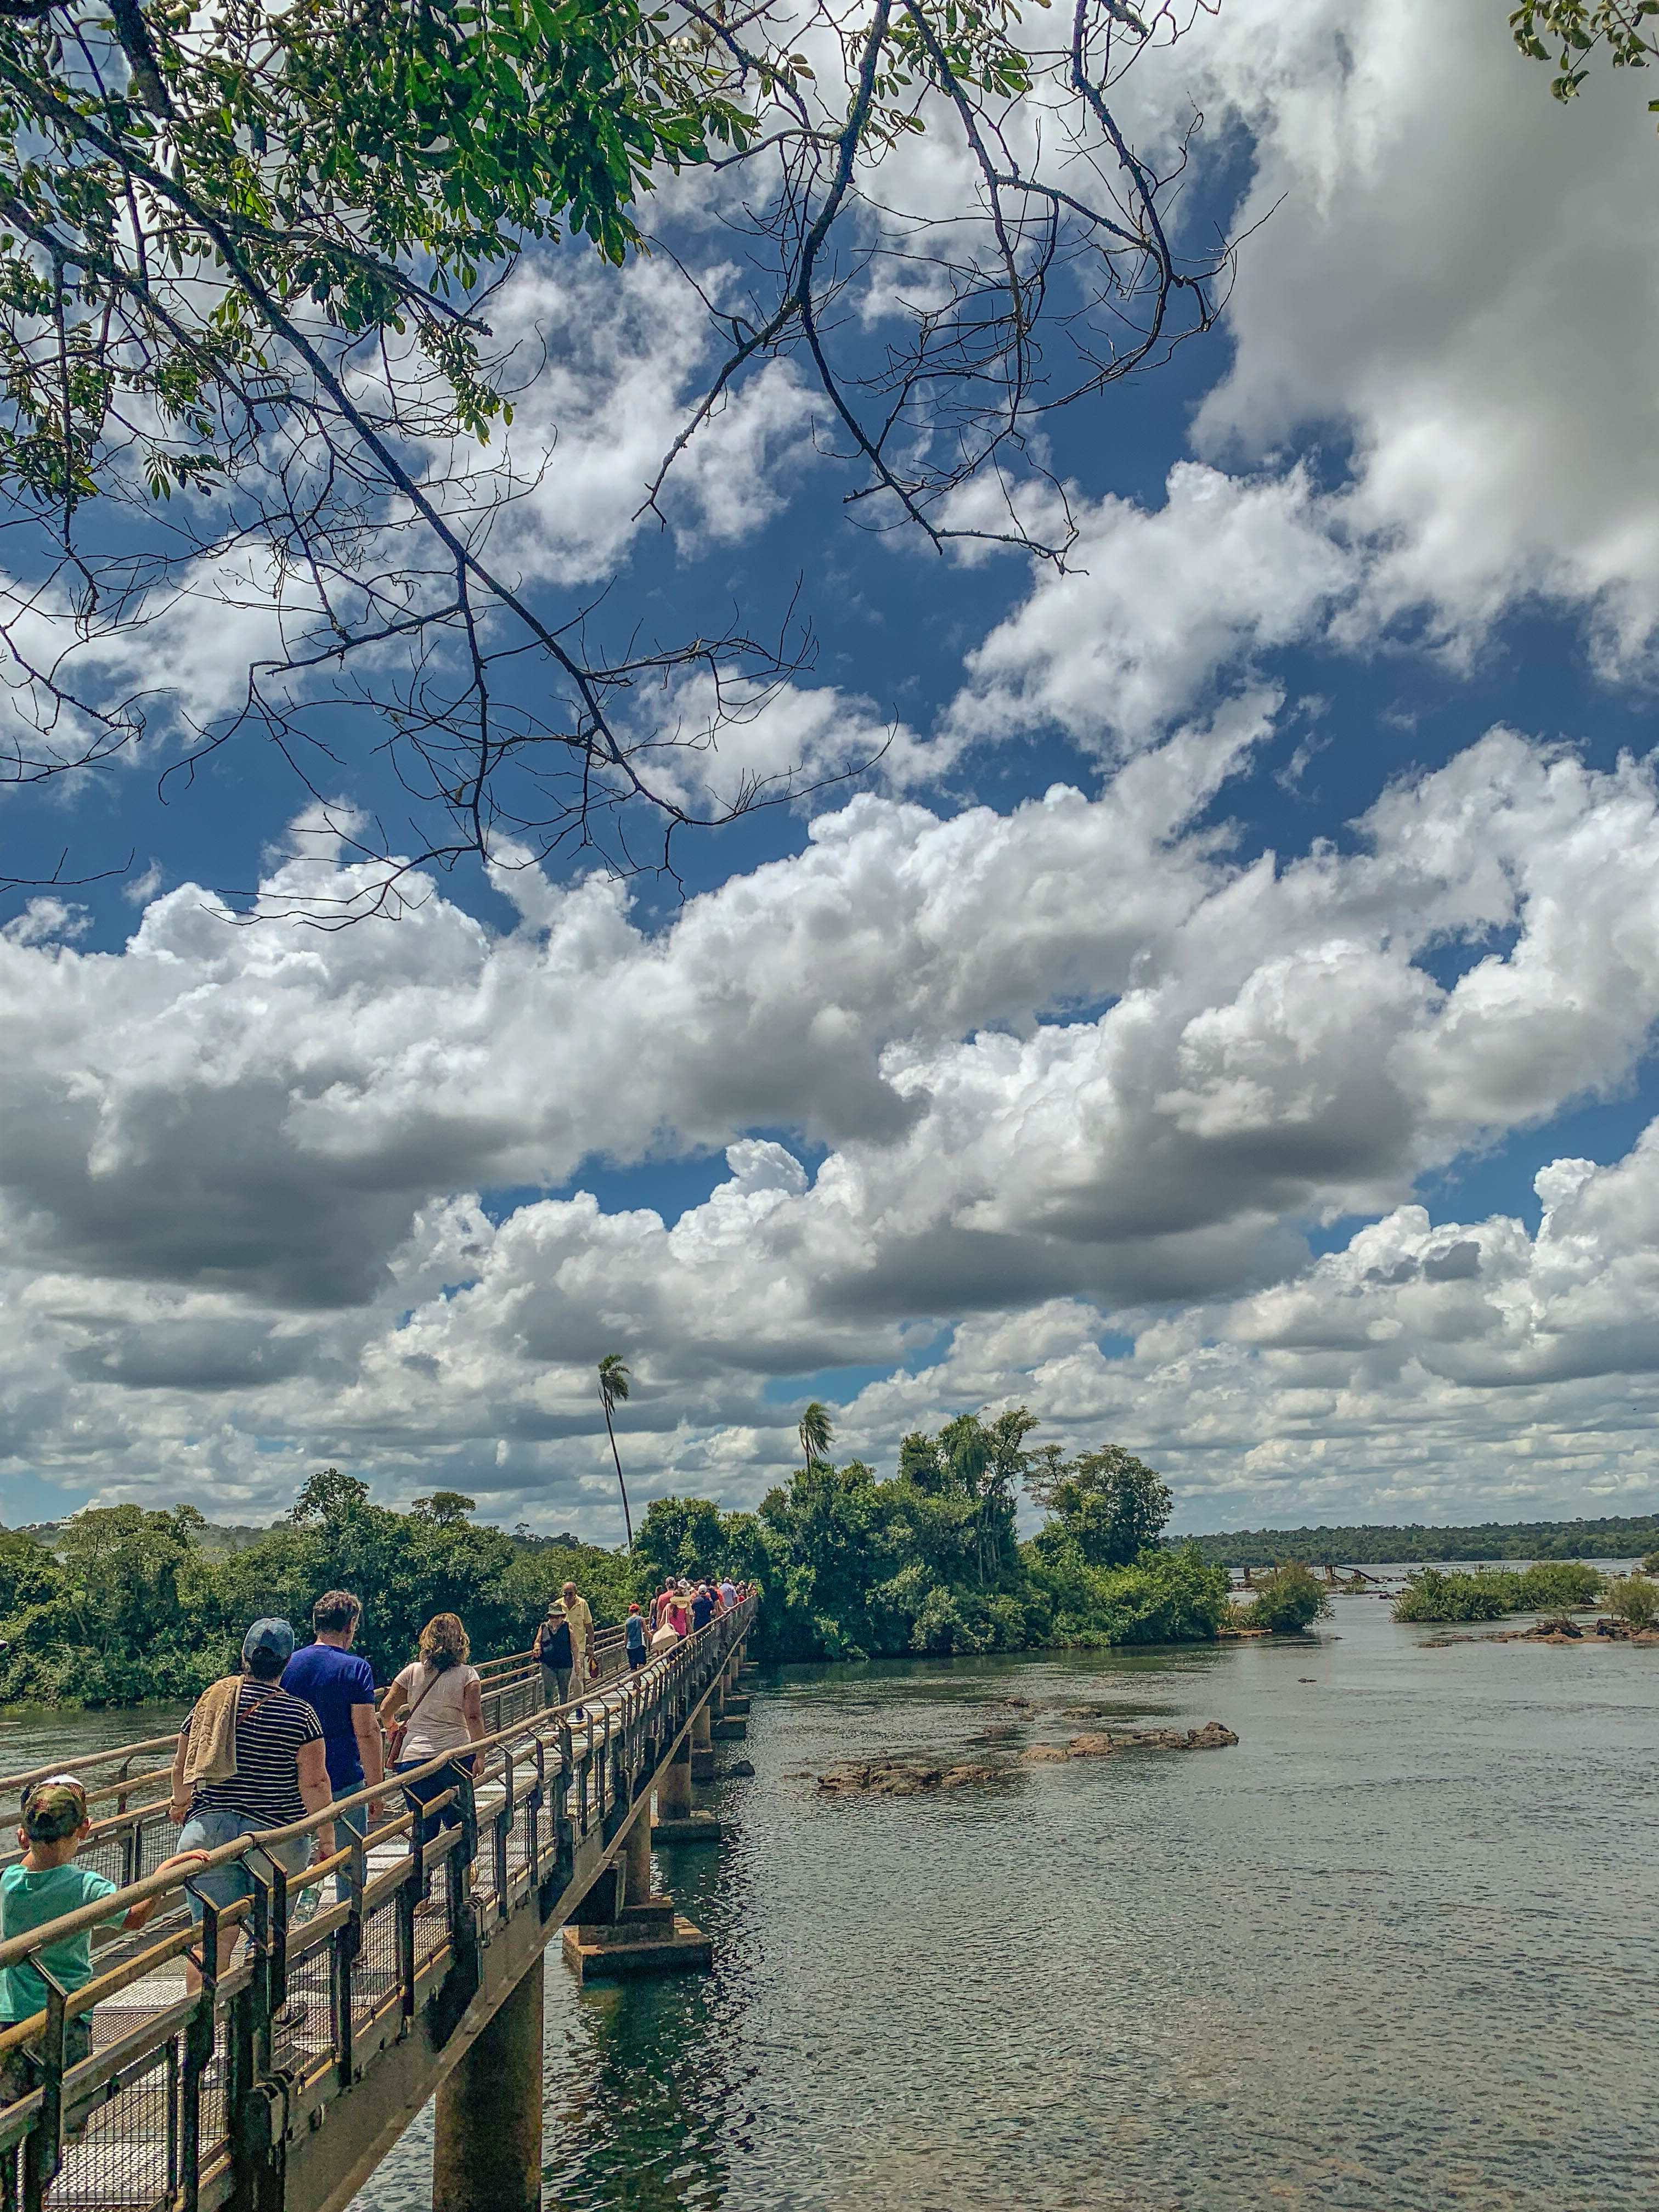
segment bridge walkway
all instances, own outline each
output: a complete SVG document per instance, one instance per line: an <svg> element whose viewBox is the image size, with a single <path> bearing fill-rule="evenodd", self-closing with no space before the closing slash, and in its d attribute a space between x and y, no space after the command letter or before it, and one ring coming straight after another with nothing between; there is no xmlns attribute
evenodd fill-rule
<svg viewBox="0 0 1659 2212"><path fill-rule="evenodd" d="M98 1826L83 1858L125 1880L123 1904L157 1895L158 1915L142 1933L100 1942L94 1982L66 2001L50 1981L46 2011L0 2034L0 2055L27 2046L34 2087L0 2111L0 2207L59 2212L338 2212L533 1971L538 1990L543 1950L568 1922L650 1914L635 1868L647 1861L651 1801L689 1814L691 1741L732 1691L753 1598L635 1674L612 1669L576 1706L540 1711L540 1674L518 1657L497 1664L486 1685L486 1725L473 1783L418 1814L387 1792L385 1817L294 1884L257 1839L227 1846L210 1863L245 1865L253 1894L222 1916L243 1938L228 1972L193 1994L184 1984L185 1951L198 1946L185 1907L186 1881L153 1871L177 1839L165 1802L170 1736L74 1762L97 1796ZM93 1917L85 1911L0 1946L0 1966L15 1964ZM91 2057L66 2063L67 2022L91 2014ZM307 1834L325 1814L273 1834ZM440 1829L436 1816L452 1804L459 1823ZM505 2199L484 2194L477 2204L509 2212Z"/></svg>

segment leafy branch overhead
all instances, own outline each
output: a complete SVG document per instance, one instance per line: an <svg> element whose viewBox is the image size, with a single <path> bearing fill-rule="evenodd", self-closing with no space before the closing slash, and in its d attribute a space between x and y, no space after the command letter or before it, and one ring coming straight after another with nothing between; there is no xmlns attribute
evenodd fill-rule
<svg viewBox="0 0 1659 2212"><path fill-rule="evenodd" d="M1659 0L1527 0L1509 16L1510 28L1521 52L1556 69L1550 89L1558 100L1574 99L1588 78L1594 58L1599 52L1613 68L1644 68L1659 55L1655 19L1659 17ZM1648 101L1649 112L1659 114L1659 97Z"/></svg>
<svg viewBox="0 0 1659 2212"><path fill-rule="evenodd" d="M1171 9L1081 0L1051 26L1046 0L681 1L653 9L630 0L231 0L209 12L175 0L0 0L0 485L15 504L3 633L24 716L3 773L19 783L52 780L137 745L157 720L155 699L112 688L111 669L180 599L275 615L236 710L195 730L198 750L252 728L274 738L318 797L368 744L387 748L429 860L589 845L628 866L627 809L670 830L796 792L798 776L742 775L715 797L684 763L756 714L806 650L799 622L774 635L641 639L636 606L585 606L529 578L502 520L545 487L556 458L514 447L514 405L545 356L512 283L523 260L587 246L613 269L650 244L708 320L709 375L641 501L659 502L682 453L751 376L788 356L820 392L819 446L847 465L854 513L926 534L1027 539L1030 434L1048 410L1091 394L1213 321L1229 255L1215 242L1183 255L1167 223L1194 117L1159 125L1159 161L1128 143L1112 102L1125 67L1185 27ZM710 217L739 238L743 277L694 265L691 250ZM669 177L702 177L664 234L647 241L641 210ZM920 136L958 178L941 215L904 151ZM1040 544L1063 560L1069 529L1050 492ZM1002 519L957 496L982 472L995 483Z"/></svg>

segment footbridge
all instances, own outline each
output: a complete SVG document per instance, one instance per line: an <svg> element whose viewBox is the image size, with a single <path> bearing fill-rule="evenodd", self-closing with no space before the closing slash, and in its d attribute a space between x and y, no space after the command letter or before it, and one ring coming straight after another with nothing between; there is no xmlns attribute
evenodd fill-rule
<svg viewBox="0 0 1659 2212"><path fill-rule="evenodd" d="M541 2203L543 1960L556 1938L579 1972L620 1976L707 1961L708 1943L651 1886L652 1844L717 1839L720 1823L692 1805L693 1771L708 1779L714 1740L743 1732L739 1676L755 1598L634 1673L605 1638L601 1679L576 1705L542 1709L540 1674L523 1654L484 1670L486 1734L470 1782L416 1812L393 1788L372 1829L294 1881L263 1845L309 1833L330 1814L223 1848L207 1864L242 1863L252 1893L192 1929L185 1879L154 1870L177 1844L167 1803L171 1735L67 1763L87 1783L95 1826L82 1860L123 1883L122 1905L155 1897L157 1913L141 1933L98 1939L93 1982L66 1996L39 1956L45 1946L93 1920L94 1907L0 1945L0 1966L33 1960L49 1992L46 2010L0 2033L0 2058L27 2051L28 2088L0 2108L0 2206L32 2212L340 2212L428 2101L437 2098L434 2194L436 2212L536 2212ZM92 2021L91 2055L70 2063L71 2022ZM234 1927L239 1942L226 1972L215 1975L216 1934ZM3 1796L64 1765L0 1780ZM185 1981L198 1958L206 1969L199 1990Z"/></svg>

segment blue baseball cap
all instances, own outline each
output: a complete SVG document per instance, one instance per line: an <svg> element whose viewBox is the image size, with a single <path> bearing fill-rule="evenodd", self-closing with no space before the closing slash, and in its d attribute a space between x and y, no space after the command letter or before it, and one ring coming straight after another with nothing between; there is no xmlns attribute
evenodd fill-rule
<svg viewBox="0 0 1659 2212"><path fill-rule="evenodd" d="M258 1620L251 1626L245 1636L242 1650L244 1662L252 1662L256 1656L265 1656L277 1659L284 1665L293 1656L295 1643L295 1632L290 1623L284 1619L266 1617Z"/></svg>

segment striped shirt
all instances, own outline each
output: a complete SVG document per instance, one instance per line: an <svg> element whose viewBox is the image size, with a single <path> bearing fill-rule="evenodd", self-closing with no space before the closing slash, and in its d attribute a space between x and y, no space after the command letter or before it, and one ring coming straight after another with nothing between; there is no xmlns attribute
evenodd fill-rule
<svg viewBox="0 0 1659 2212"><path fill-rule="evenodd" d="M307 1809L298 1785L297 1753L304 1745L323 1739L323 1728L311 1705L272 1685L244 1678L239 1692L235 1732L237 1774L228 1780L197 1784L191 1810L210 1807L233 1810L265 1827L282 1826L305 1818ZM188 1735L194 1713L185 1720L180 1735Z"/></svg>

